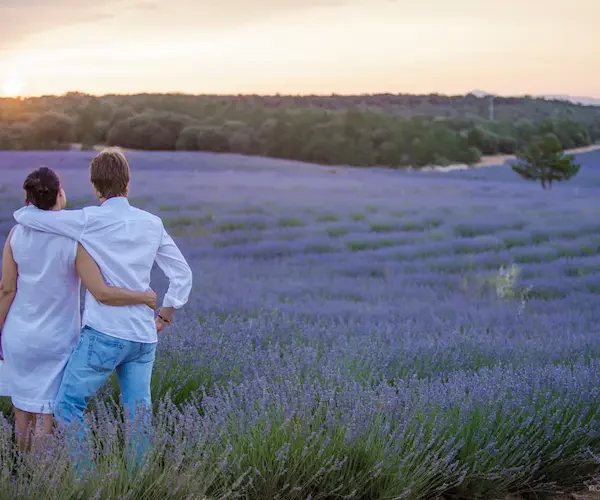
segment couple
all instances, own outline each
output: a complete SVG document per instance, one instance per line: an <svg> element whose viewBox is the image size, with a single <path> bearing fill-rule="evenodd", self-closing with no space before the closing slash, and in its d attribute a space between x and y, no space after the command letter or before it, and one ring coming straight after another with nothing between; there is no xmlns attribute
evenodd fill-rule
<svg viewBox="0 0 600 500"><path fill-rule="evenodd" d="M19 446L23 451L30 446L32 427L43 428L44 433L51 432L54 418L59 425L83 424L83 416L89 401L116 370L124 407L129 418L135 418L135 409L151 409L150 383L158 333L171 323L174 312L187 302L192 286L191 270L180 251L166 231L160 218L131 206L127 200L131 170L121 150L111 148L103 151L91 161L90 180L101 205L77 210L66 210L66 196L57 175L49 168L43 167L30 174L24 184L26 206L14 213L17 224L8 235L3 253L0 289L0 329L1 335L0 394L11 398L15 414L15 430ZM162 307L155 318L156 296L149 287L151 271L155 261L171 282ZM87 288L83 318L80 318L80 282Z"/></svg>

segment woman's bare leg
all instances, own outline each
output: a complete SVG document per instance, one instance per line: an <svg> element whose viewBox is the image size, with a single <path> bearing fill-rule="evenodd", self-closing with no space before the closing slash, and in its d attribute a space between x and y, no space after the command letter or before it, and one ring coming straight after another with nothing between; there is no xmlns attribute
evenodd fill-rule
<svg viewBox="0 0 600 500"><path fill-rule="evenodd" d="M42 419L41 431L45 435L51 434L53 430L54 420L54 418L52 414L41 414L36 416L36 419Z"/></svg>
<svg viewBox="0 0 600 500"><path fill-rule="evenodd" d="M54 420L53 415L49 414L35 414L35 430L33 438L34 442L35 449L39 450L41 446L43 448L47 437L52 433Z"/></svg>
<svg viewBox="0 0 600 500"><path fill-rule="evenodd" d="M35 419L35 415L31 413L23 411L15 407L14 406L15 431L17 442L20 450L25 451L30 447L31 439L34 429Z"/></svg>

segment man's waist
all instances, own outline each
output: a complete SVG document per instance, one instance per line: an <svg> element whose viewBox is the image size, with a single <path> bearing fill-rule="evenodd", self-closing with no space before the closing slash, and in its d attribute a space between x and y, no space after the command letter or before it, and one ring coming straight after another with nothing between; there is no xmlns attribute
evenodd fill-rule
<svg viewBox="0 0 600 500"><path fill-rule="evenodd" d="M154 338L156 335L156 329L153 311L145 305L141 306L126 306L116 307L108 306L95 302L87 304L84 311L84 322L90 326L100 331L109 335L121 337L145 337Z"/></svg>

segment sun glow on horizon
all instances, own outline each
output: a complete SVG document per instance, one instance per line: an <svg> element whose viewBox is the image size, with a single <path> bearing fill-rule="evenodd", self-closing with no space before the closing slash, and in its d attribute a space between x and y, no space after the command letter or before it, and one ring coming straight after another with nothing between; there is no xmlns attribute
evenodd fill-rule
<svg viewBox="0 0 600 500"><path fill-rule="evenodd" d="M2 82L2 86L1 88L3 96L7 97L12 98L20 97L24 90L24 83L22 79L16 74L11 74Z"/></svg>

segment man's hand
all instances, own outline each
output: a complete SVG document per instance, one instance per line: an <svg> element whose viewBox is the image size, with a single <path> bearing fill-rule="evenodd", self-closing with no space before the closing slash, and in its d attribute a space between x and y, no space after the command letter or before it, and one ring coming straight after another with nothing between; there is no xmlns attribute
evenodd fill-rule
<svg viewBox="0 0 600 500"><path fill-rule="evenodd" d="M155 320L156 325L157 333L161 333L165 328L171 324L173 316L176 310L171 307L162 307L159 312Z"/></svg>
<svg viewBox="0 0 600 500"><path fill-rule="evenodd" d="M159 317L156 317L155 320L156 327L157 333L160 333L166 328L167 324L162 321Z"/></svg>
<svg viewBox="0 0 600 500"><path fill-rule="evenodd" d="M146 296L146 300L145 304L150 308L153 310L155 310L157 306L157 294L151 289L145 292L144 292Z"/></svg>

